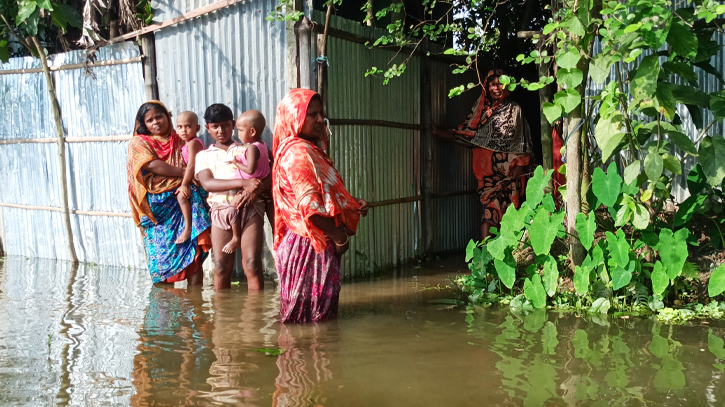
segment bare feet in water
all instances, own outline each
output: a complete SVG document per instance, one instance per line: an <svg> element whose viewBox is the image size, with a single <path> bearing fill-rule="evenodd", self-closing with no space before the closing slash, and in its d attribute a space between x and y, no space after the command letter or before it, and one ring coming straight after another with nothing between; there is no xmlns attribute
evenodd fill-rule
<svg viewBox="0 0 725 407"><path fill-rule="evenodd" d="M223 247L222 251L227 254L231 254L234 253L239 246L239 238L233 236L229 243L228 243Z"/></svg>
<svg viewBox="0 0 725 407"><path fill-rule="evenodd" d="M179 244L183 243L189 239L191 235L191 229L187 228L185 228L176 240L174 243Z"/></svg>

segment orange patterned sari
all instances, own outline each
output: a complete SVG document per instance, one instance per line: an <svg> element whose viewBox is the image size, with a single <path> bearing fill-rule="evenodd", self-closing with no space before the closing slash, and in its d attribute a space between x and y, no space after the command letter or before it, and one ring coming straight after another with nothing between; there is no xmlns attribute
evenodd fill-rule
<svg viewBox="0 0 725 407"><path fill-rule="evenodd" d="M272 173L272 187L275 209L275 229L274 246L276 250L288 231L310 240L316 253L322 253L327 245L325 235L310 222L310 216L317 215L333 218L338 226L342 224L352 233L356 231L360 216L358 212L360 206L345 188L341 177L326 153L324 145L316 145L299 137L306 116L308 104L317 93L306 89L293 89L278 106L274 134L274 167Z"/></svg>

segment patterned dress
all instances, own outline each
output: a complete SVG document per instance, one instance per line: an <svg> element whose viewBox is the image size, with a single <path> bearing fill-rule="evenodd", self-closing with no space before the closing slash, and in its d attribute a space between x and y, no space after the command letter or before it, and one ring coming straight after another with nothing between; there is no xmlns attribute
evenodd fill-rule
<svg viewBox="0 0 725 407"><path fill-rule="evenodd" d="M499 227L502 215L510 204L514 204L517 209L523 201L526 183L526 177L511 180L510 175L515 167L523 167L527 169L530 166L533 148L529 128L518 104L505 98L509 94L506 90L498 101L492 101L487 98L488 81L501 75L500 71L491 71L484 82L482 95L478 100L466 120L454 131L462 141L477 147L473 152L473 166L474 174L478 181L478 192L483 211L481 223L487 223Z"/></svg>

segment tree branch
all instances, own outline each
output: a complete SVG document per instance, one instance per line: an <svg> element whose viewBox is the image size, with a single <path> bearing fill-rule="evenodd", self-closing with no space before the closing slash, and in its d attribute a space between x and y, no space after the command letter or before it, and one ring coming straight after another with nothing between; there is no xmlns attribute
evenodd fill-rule
<svg viewBox="0 0 725 407"><path fill-rule="evenodd" d="M18 35L9 23L5 16L1 13L0 16L4 22L10 32L33 56L34 52L30 45Z"/></svg>

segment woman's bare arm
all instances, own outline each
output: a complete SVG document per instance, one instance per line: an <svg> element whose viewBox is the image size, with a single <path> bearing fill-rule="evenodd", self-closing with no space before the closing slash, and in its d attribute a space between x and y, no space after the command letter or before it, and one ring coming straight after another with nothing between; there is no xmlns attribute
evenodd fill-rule
<svg viewBox="0 0 725 407"><path fill-rule="evenodd" d="M156 159L147 163L141 167L141 169L162 176L177 177L181 178L184 177L185 173L184 169L179 167L173 166L161 160Z"/></svg>

